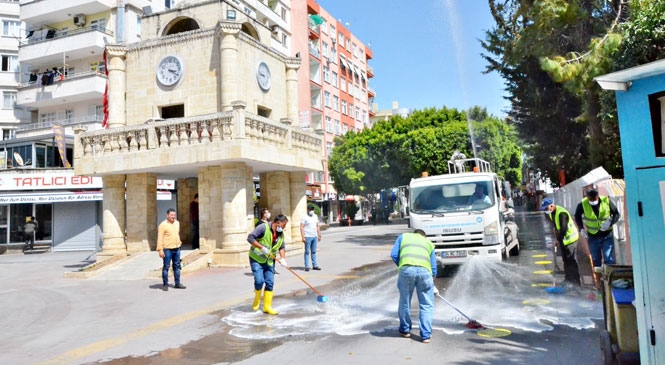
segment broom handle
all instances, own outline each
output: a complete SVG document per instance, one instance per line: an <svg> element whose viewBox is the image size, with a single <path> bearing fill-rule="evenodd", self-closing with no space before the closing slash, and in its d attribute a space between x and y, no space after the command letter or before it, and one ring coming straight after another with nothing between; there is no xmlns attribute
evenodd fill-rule
<svg viewBox="0 0 665 365"><path fill-rule="evenodd" d="M318 296L325 296L321 293L310 284L306 281L300 276L290 268L287 266L282 266L284 267L298 278L314 291L314 292L318 294ZM273 255L270 257L277 261L277 258Z"/></svg>

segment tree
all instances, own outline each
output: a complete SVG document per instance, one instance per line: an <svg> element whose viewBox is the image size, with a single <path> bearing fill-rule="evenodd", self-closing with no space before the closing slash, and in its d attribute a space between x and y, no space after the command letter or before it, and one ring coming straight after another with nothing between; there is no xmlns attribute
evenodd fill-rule
<svg viewBox="0 0 665 365"><path fill-rule="evenodd" d="M407 118L395 116L389 120L376 123L373 128L355 132L349 132L342 137L335 140L335 147L329 159L329 171L337 191L349 194L366 194L377 193L384 189L408 184L411 179L426 171L431 175L448 173L448 162L455 150L459 150L468 156L472 156L466 112L445 108L440 109L430 108L415 111ZM499 173L507 177L514 177L518 183L521 169L521 153L514 128L495 118L491 118L484 112L485 119L480 125L483 132L479 140L483 144L482 138L492 138L491 142L485 143L488 158L493 166L500 168ZM478 107L475 111L484 111Z"/></svg>

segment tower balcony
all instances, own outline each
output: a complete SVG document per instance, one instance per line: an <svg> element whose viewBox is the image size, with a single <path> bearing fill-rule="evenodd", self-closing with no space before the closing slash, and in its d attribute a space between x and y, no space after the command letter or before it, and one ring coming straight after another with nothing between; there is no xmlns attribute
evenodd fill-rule
<svg viewBox="0 0 665 365"><path fill-rule="evenodd" d="M291 172L306 171L318 171L322 170L323 139L320 135L291 125L289 120L276 121L236 108L236 110L198 116L178 118L94 131L79 131L75 137L74 165L76 174L97 176L115 174L152 173L179 178L197 176L199 169L224 163L243 163L252 168L254 174L277 169Z"/></svg>

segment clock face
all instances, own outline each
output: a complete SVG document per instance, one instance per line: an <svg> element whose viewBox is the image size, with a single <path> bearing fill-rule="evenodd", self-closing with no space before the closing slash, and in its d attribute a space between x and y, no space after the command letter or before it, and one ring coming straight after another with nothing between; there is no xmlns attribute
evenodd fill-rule
<svg viewBox="0 0 665 365"><path fill-rule="evenodd" d="M181 79L183 75L184 71L184 65L180 58L170 55L165 57L160 61L156 71L156 77L159 83L165 86L172 86L178 83Z"/></svg>
<svg viewBox="0 0 665 365"><path fill-rule="evenodd" d="M269 91L271 84L271 74L267 64L264 62L260 62L257 68L257 79L259 87L264 91Z"/></svg>

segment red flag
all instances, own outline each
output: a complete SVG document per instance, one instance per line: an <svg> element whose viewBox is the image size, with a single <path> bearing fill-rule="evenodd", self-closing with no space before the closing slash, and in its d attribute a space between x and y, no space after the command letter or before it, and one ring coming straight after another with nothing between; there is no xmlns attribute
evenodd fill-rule
<svg viewBox="0 0 665 365"><path fill-rule="evenodd" d="M103 97L103 116L102 127L106 129L108 128L108 68L106 56L106 50L104 50L103 54L103 58L105 67L106 81L105 91Z"/></svg>

